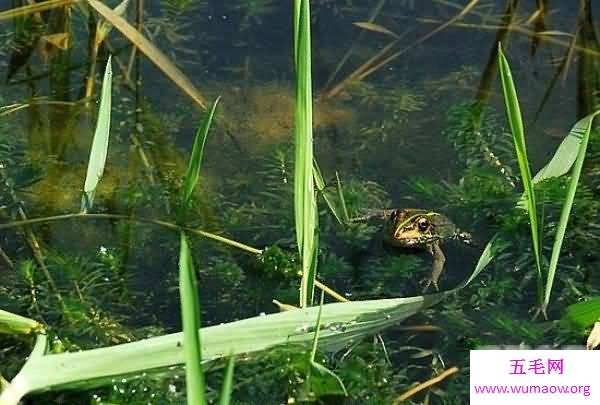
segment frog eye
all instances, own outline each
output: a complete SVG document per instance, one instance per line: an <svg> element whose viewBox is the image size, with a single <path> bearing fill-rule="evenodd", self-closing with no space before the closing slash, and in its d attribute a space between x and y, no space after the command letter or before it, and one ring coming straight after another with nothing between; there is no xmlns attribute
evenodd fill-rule
<svg viewBox="0 0 600 405"><path fill-rule="evenodd" d="M399 210L395 209L397 210L393 210L390 217L392 221L395 221L397 219L399 212Z"/></svg>
<svg viewBox="0 0 600 405"><path fill-rule="evenodd" d="M421 217L417 222L418 229L421 231L425 231L429 228L430 224L429 220L427 218Z"/></svg>

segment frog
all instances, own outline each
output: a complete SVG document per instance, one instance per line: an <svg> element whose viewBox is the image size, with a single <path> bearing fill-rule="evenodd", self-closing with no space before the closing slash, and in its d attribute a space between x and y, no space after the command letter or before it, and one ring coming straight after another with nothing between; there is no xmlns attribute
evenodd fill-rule
<svg viewBox="0 0 600 405"><path fill-rule="evenodd" d="M432 286L439 292L439 279L443 272L446 259L441 245L448 240L458 240L468 245L474 245L472 235L461 230L446 216L437 212L414 208L394 208L396 209L372 210L366 215L355 218L351 222L360 222L378 218L383 220L383 243L391 247L414 250L425 250L433 257L431 276L425 280L423 291L424 293Z"/></svg>

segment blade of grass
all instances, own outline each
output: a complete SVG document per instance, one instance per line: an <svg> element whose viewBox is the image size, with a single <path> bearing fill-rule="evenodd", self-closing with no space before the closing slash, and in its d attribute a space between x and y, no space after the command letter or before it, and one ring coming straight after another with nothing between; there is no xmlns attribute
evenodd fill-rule
<svg viewBox="0 0 600 405"><path fill-rule="evenodd" d="M199 307L197 283L194 269L188 243L183 231L180 235L179 280L181 307L183 330L183 345L185 360L187 404L204 405L206 402L204 396L205 389L202 365L201 346L199 329L200 323L200 311Z"/></svg>
<svg viewBox="0 0 600 405"><path fill-rule="evenodd" d="M143 53L168 77L195 102L204 110L206 109L206 104L203 97L193 84L174 64L169 58L165 55L151 42L147 39L124 19L103 3L97 0L87 0L89 5L93 8L118 30Z"/></svg>
<svg viewBox="0 0 600 405"><path fill-rule="evenodd" d="M184 215L189 207L194 189L198 182L200 174L200 168L202 161L204 148L207 137L220 97L217 97L198 129L195 138L186 174L184 180L184 184L182 190L182 212Z"/></svg>
<svg viewBox="0 0 600 405"><path fill-rule="evenodd" d="M295 139L294 205L297 243L302 261L302 274L300 294L300 307L306 307L312 303L316 273L317 251L317 214L315 190L313 176L312 88L311 71L311 56L310 9L308 0L295 0L294 7L294 23L296 82Z"/></svg>
<svg viewBox="0 0 600 405"><path fill-rule="evenodd" d="M580 125L576 125L574 130L576 130L581 138L581 142L576 160L571 174L571 178L561 213L560 219L557 228L549 265L542 308L543 313L547 318L547 309L549 304L552 289L561 249L574 200L579 180L582 170L594 117L600 112L595 113L587 116Z"/></svg>
<svg viewBox="0 0 600 405"><path fill-rule="evenodd" d="M540 170L532 180L533 184L549 179L562 176L570 170L574 163L582 146L583 137L581 135L590 124L591 119L599 113L597 112L585 117L575 124L568 135L562 142L557 149L551 160ZM488 243L483 251L473 274L461 287L470 283L480 272L484 270L498 253L507 247L505 242L496 234ZM527 209L526 197L524 193L515 206Z"/></svg>
<svg viewBox="0 0 600 405"><path fill-rule="evenodd" d="M83 351L31 356L7 389L0 394L0 403L4 405L16 405L23 396L31 392L76 387L87 389L111 383L112 379L124 376L135 377L152 370L160 371L173 366L181 365L185 360L184 349L181 344L183 338L182 332L109 347ZM303 348L309 348L314 338L313 324L319 308L312 307L251 318L225 324L202 328L203 359L205 363L216 360L228 355L256 353L282 345L298 345ZM439 302L446 295L434 294L427 296L327 304L322 306L321 327L319 346L321 350L336 351L364 336L373 334ZM45 335L39 335L38 340L45 339Z"/></svg>
<svg viewBox="0 0 600 405"><path fill-rule="evenodd" d="M344 223L349 223L350 220L345 199L343 192L342 186L338 172L336 170L336 182L338 197L341 206L342 212L342 216Z"/></svg>
<svg viewBox="0 0 600 405"><path fill-rule="evenodd" d="M337 220L339 224L344 225L344 210L345 206L340 201L341 211L336 204L330 197L328 193L326 185L319 167L317 163L316 159L314 159L314 171L313 171L315 186L318 191L325 201L331 212Z"/></svg>
<svg viewBox="0 0 600 405"><path fill-rule="evenodd" d="M502 51L500 44L498 53L500 74L507 113L509 123L513 137L516 153L527 202L527 209L529 216L533 248L538 276L538 298L542 301L542 262L541 241L539 232L536 200L526 148L525 138L521 114L515 86L512 77L511 71L507 60Z"/></svg>
<svg viewBox="0 0 600 405"><path fill-rule="evenodd" d="M324 293L321 292L319 311L317 314L317 318L311 352L308 359L308 363L306 379L306 385L312 394L316 396L325 395L341 395L348 396L347 391L341 379L332 371L323 365L315 361L321 328L321 318L324 299Z"/></svg>
<svg viewBox="0 0 600 405"><path fill-rule="evenodd" d="M86 213L92 208L95 191L104 171L109 143L111 112L111 99L112 77L111 57L109 55L103 80L99 111L97 121L96 128L92 143L83 193L81 205L81 212Z"/></svg>
<svg viewBox="0 0 600 405"><path fill-rule="evenodd" d="M235 358L232 354L228 360L227 366L225 372L221 390L219 401L219 405L229 405L231 402L231 395L233 388L233 380L234 370Z"/></svg>

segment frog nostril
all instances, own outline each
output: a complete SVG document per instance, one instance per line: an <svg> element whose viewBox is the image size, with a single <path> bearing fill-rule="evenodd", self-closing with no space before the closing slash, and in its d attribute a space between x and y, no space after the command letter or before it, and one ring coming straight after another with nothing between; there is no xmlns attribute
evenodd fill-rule
<svg viewBox="0 0 600 405"><path fill-rule="evenodd" d="M430 225L428 220L426 218L422 218L418 220L417 224L420 231L426 231Z"/></svg>

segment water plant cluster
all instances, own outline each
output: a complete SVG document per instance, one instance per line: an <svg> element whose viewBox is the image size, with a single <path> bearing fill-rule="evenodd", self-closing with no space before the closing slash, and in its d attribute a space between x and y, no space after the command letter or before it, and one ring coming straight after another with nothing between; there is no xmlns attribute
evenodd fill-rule
<svg viewBox="0 0 600 405"><path fill-rule="evenodd" d="M316 31L319 20L333 16L353 20L367 8L347 2L297 0L285 6L266 0L226 2L163 0L159 12L144 21L144 2L138 1L134 20L128 0L118 4L51 0L0 12L0 22L15 21L7 79L33 83L31 55L46 62L51 98L39 97L36 90L12 104L0 98L0 366L0 404L35 403L258 403L466 403L469 394L468 351L492 344L587 344L590 349L600 344L600 304L596 266L600 238L598 184L599 137L594 122L599 106L591 95L587 107L549 156L532 155L528 116L521 113L522 97L508 61L507 30L500 28L474 102L444 90L474 73L467 66L413 88L383 67L469 15L508 24L514 10L495 17L472 1L445 19L405 48L400 24L382 15L386 1L371 3L367 20L354 24L364 34L377 34L391 42L373 48L367 61L351 72L346 62L356 62L358 40L340 60L319 93ZM431 256L382 250L380 223L355 220L366 213L398 206L398 201L444 213L475 236L475 247L449 246L441 290L423 294L418 280L430 272ZM269 49L256 49L263 26L286 15L290 24L274 24L289 30L293 96L284 92L287 77L270 78L265 86L283 108L276 126L249 115L238 121L240 106L260 102L261 87L253 82L272 68L257 62ZM216 32L237 39L233 86L224 90L221 80L205 94L183 71L194 67L218 71L216 57L191 46L197 39L187 32L196 14L237 22L235 30L220 24L206 30L206 43L222 44ZM440 97L453 98L436 142L455 159L451 176L412 175L410 159L399 161L397 153L432 148L431 139L417 133L410 139L403 134L428 127L427 115ZM144 57L190 101L186 107L164 112L141 94ZM403 176L380 182L358 155L386 157L393 144L392 165ZM73 67L69 55L83 50L71 42L88 35L86 68ZM25 132L21 111L31 109L35 131ZM256 135L264 128L288 132L277 139ZM69 71L83 72L75 98ZM414 2L403 2L399 9L412 14L419 8ZM503 106L489 102L493 82ZM175 135L189 130L193 119L195 133L184 141ZM531 19L543 25L545 12L542 6ZM376 71L383 76L381 83L369 79ZM218 147L225 158L210 160ZM117 30L126 40L111 42ZM87 21L88 32L79 32L81 21ZM401 183L402 196L389 186ZM582 25L589 9L580 8ZM581 58L593 47L584 43ZM343 146L353 151L353 156L340 152Z"/></svg>

